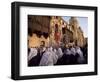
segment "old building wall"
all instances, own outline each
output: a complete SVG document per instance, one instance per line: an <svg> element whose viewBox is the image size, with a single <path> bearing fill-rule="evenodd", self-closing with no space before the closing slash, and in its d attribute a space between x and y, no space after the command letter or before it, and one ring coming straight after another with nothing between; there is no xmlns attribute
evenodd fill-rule
<svg viewBox="0 0 100 82"><path fill-rule="evenodd" d="M45 46L48 46L49 44L49 38L50 37L46 38L43 36L40 37L40 38L35 34L33 33L31 37L30 36L28 37L29 43L28 44L29 48L34 47L40 47L41 43L41 41L44 41L45 42Z"/></svg>
<svg viewBox="0 0 100 82"><path fill-rule="evenodd" d="M30 16L29 19L29 21L28 25L31 30L32 34L28 39L29 41L29 47L39 47L41 43L41 41L45 41L45 46L52 46L61 45L59 44L65 45L71 43L75 43L79 46L83 46L84 44L85 39L84 38L83 31L82 31L80 26L79 28L79 24L78 21L76 17L70 17L72 18L68 21L70 22L68 23L65 21L59 16L50 16L52 17L46 16Z"/></svg>
<svg viewBox="0 0 100 82"><path fill-rule="evenodd" d="M82 46L80 47L84 46L84 39L83 30L82 32L80 25L79 27L79 23L76 17L71 17L70 22L70 27L72 28L73 36L74 41L78 43L75 43L79 46Z"/></svg>
<svg viewBox="0 0 100 82"><path fill-rule="evenodd" d="M28 18L28 46L31 47L40 47L41 43L41 41L44 41L45 42L45 46L48 46L49 44L49 35L50 21L50 17L48 16L41 16L29 15Z"/></svg>

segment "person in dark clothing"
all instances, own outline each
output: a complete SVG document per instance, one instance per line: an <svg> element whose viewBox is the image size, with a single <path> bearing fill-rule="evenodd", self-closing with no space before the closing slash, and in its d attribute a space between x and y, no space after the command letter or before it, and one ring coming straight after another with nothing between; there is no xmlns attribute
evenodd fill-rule
<svg viewBox="0 0 100 82"><path fill-rule="evenodd" d="M34 57L28 62L28 66L38 66L38 62L39 56L38 55Z"/></svg>
<svg viewBox="0 0 100 82"><path fill-rule="evenodd" d="M45 51L40 52L40 49L37 49L38 51L37 55L32 58L28 63L28 66L39 66L39 64L43 54Z"/></svg>
<svg viewBox="0 0 100 82"><path fill-rule="evenodd" d="M69 64L75 64L75 57L72 53L69 58L70 62L69 60Z"/></svg>
<svg viewBox="0 0 100 82"><path fill-rule="evenodd" d="M77 52L74 58L75 58L75 64L79 64L78 63L79 54Z"/></svg>

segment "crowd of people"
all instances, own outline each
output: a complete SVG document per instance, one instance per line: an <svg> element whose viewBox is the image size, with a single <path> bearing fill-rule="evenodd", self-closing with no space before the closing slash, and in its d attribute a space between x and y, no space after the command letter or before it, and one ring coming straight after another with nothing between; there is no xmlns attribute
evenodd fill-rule
<svg viewBox="0 0 100 82"><path fill-rule="evenodd" d="M67 65L82 64L87 64L87 46L82 47L82 48L78 46L63 47L51 47L53 46L47 47L43 46L38 48L36 47L29 48L28 53L28 66L44 66L59 65Z"/></svg>

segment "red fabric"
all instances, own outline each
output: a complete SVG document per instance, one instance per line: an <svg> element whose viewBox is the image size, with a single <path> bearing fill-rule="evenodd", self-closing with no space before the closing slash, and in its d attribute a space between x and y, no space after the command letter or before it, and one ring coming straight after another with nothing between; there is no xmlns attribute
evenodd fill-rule
<svg viewBox="0 0 100 82"><path fill-rule="evenodd" d="M58 32L56 33L55 34L55 38L56 42L59 42L60 40L60 33Z"/></svg>

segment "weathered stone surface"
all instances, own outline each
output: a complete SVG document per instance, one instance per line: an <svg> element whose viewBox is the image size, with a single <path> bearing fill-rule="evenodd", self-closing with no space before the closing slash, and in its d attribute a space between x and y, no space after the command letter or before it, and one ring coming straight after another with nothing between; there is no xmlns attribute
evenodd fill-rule
<svg viewBox="0 0 100 82"><path fill-rule="evenodd" d="M39 48L41 41L45 41L45 45L46 44L45 46L50 46L62 45L66 45L72 43L73 45L84 46L84 45L86 42L84 37L83 32L76 17L71 17L69 21L67 22L63 20L60 16L34 16L29 15L28 18L28 34L32 33L30 34L32 35L28 37L30 37L29 40L29 47L36 47L38 46Z"/></svg>

